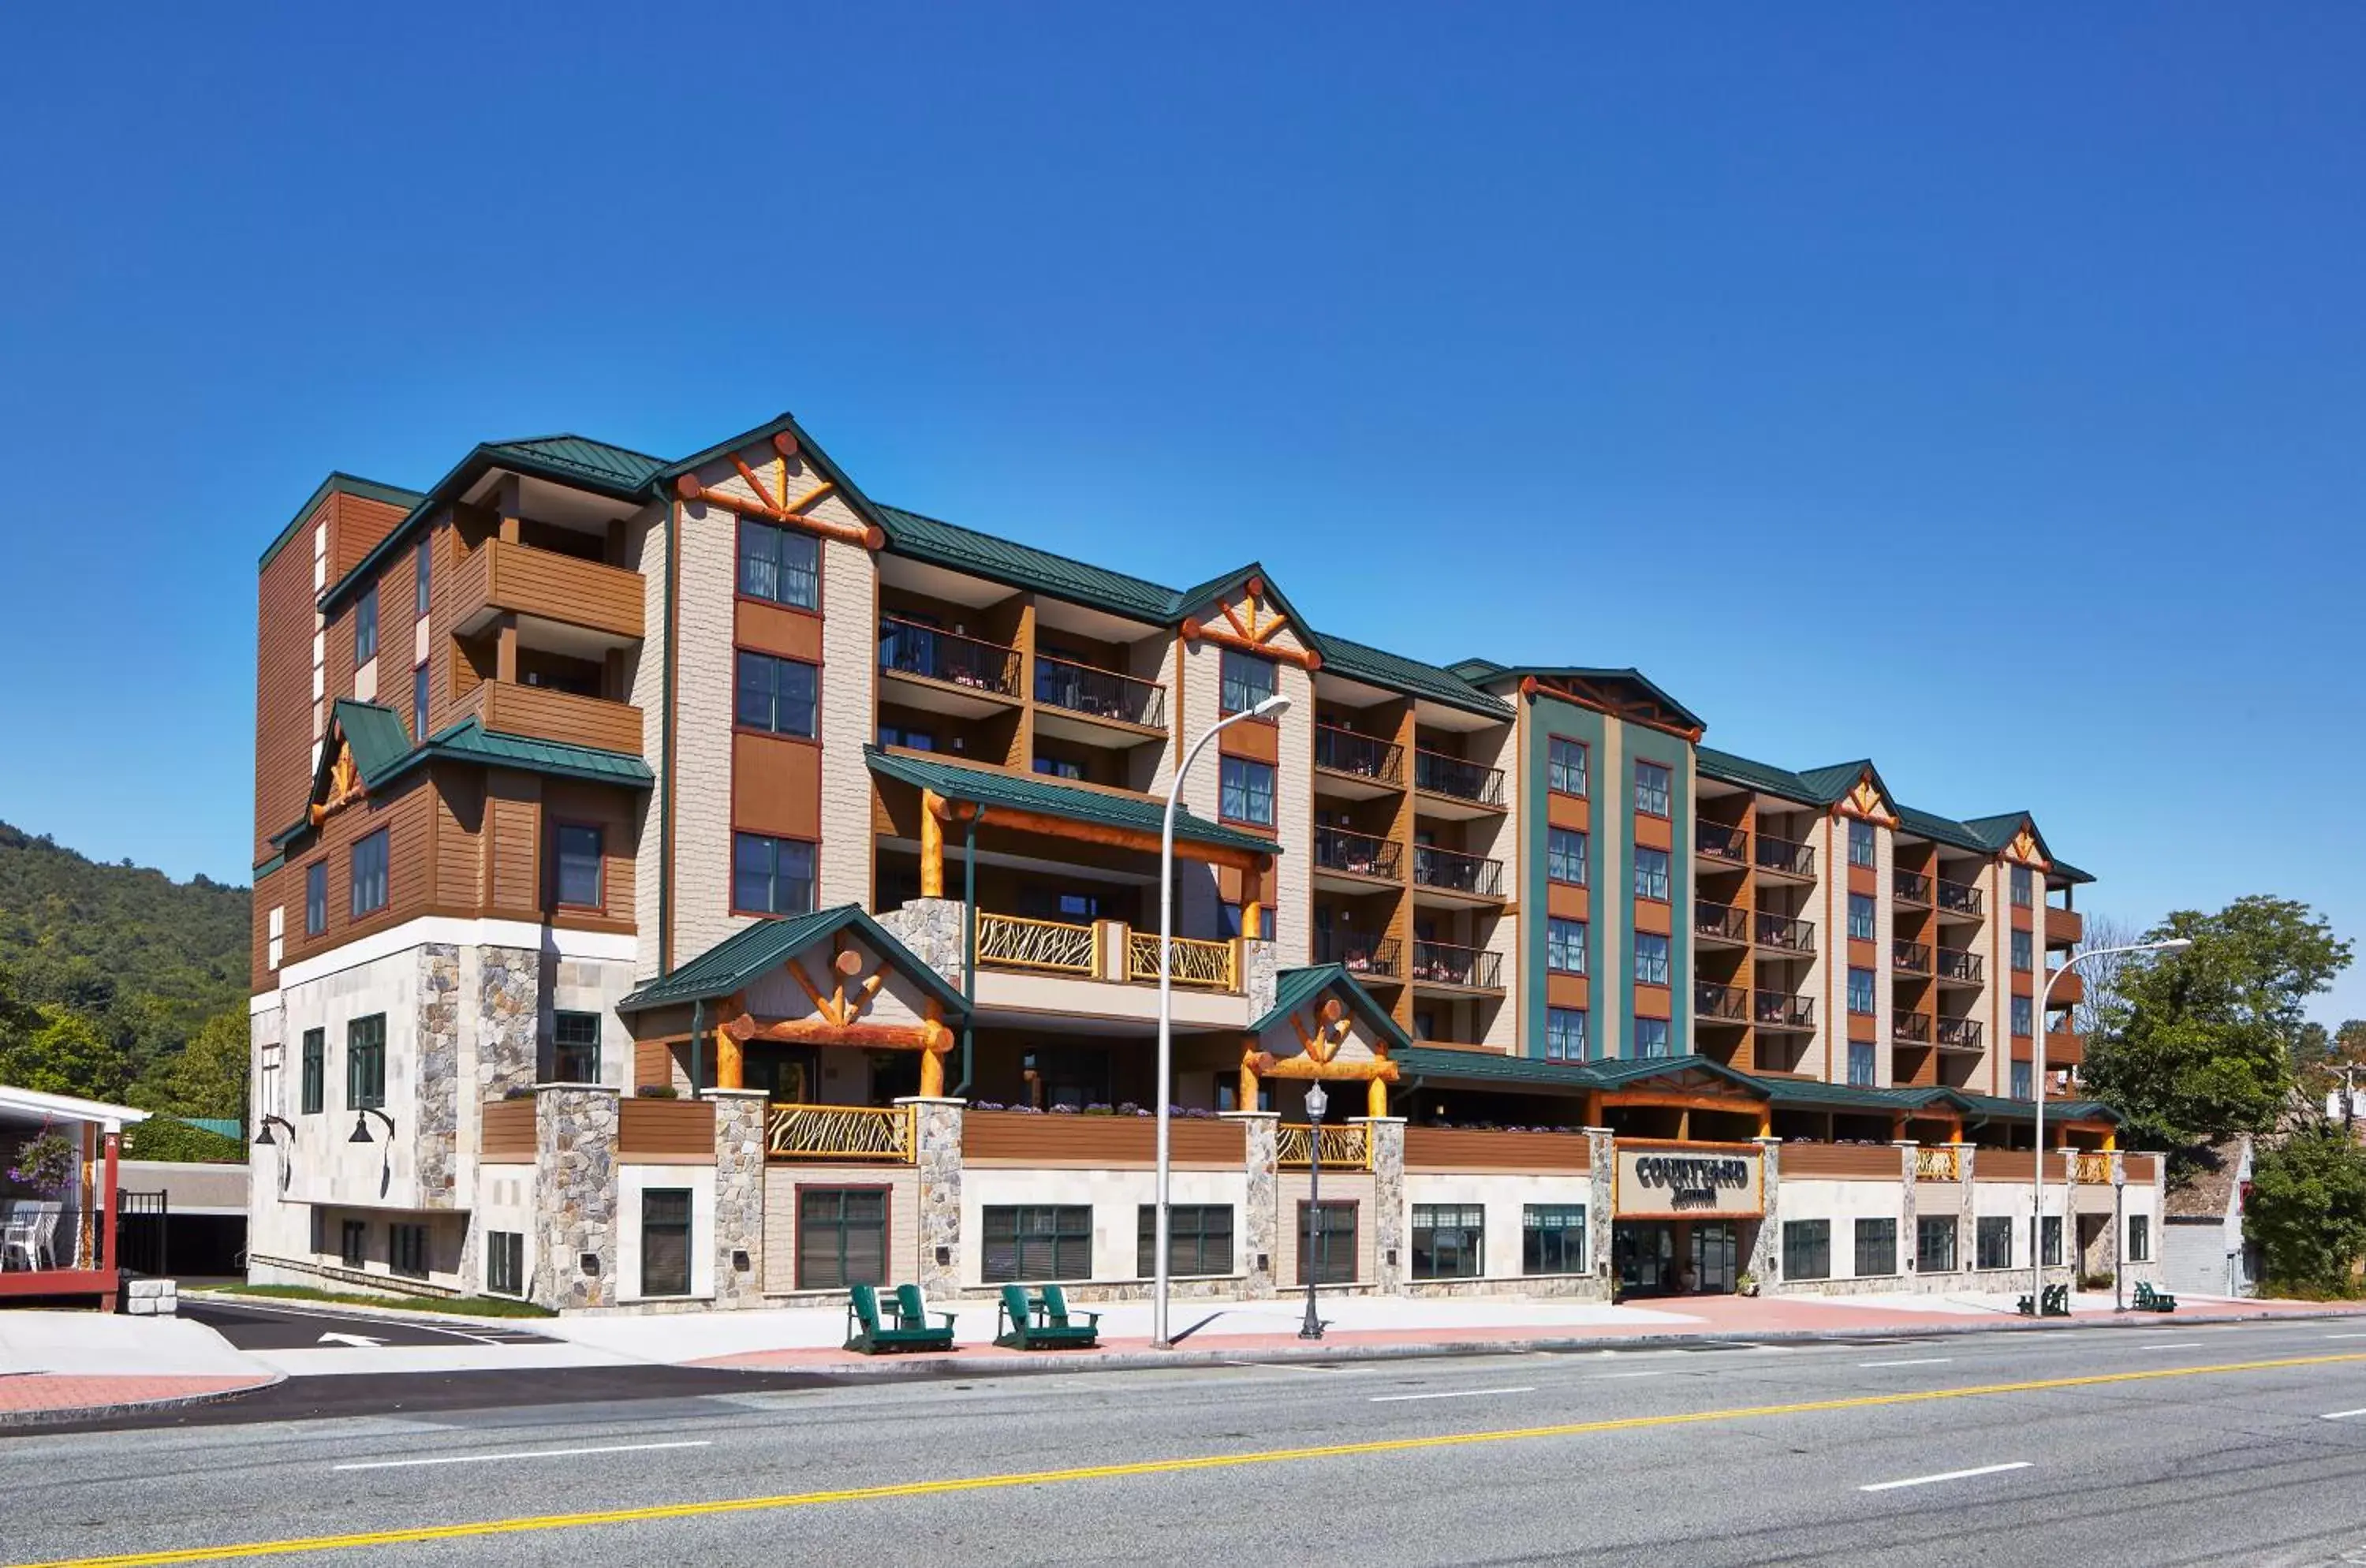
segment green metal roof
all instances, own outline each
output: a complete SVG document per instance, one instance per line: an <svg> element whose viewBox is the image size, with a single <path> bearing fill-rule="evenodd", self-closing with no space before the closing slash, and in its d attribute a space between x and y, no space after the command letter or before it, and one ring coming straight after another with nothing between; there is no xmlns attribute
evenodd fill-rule
<svg viewBox="0 0 2366 1568"><path fill-rule="evenodd" d="M472 716L434 734L383 775L388 779L426 761L453 761L508 768L549 776L569 777L636 788L650 788L655 777L644 760L628 754L558 741L484 729L479 720ZM383 781L371 777L372 785Z"/></svg>
<svg viewBox="0 0 2366 1568"><path fill-rule="evenodd" d="M1954 847L1986 852L1987 845L1955 820L1901 804L1895 804L1901 829Z"/></svg>
<svg viewBox="0 0 2366 1568"><path fill-rule="evenodd" d="M400 507L407 512L423 499L420 492L333 470L304 502L262 554L258 562L258 570L267 568L279 551L293 538L296 533L332 494L351 494Z"/></svg>
<svg viewBox="0 0 2366 1568"><path fill-rule="evenodd" d="M1707 728L1704 721L1634 667L1592 667L1521 665L1499 668L1489 679L1499 679L1504 676L1535 676L1545 679L1572 679L1596 682L1622 682L1638 686L1687 726L1699 730Z"/></svg>
<svg viewBox="0 0 2366 1568"><path fill-rule="evenodd" d="M1808 784L1796 773L1705 746L1696 747L1696 761L1698 773L1717 780L1805 804L1822 804Z"/></svg>
<svg viewBox="0 0 2366 1568"><path fill-rule="evenodd" d="M2094 880L2091 874L2059 860L2052 852L2031 813L2019 811L1966 820L1961 825L1981 846L1993 852L2000 852L2011 842L2025 821L2052 868L2048 874L2073 883L2089 883Z"/></svg>
<svg viewBox="0 0 2366 1568"><path fill-rule="evenodd" d="M569 433L490 444L482 449L497 467L515 466L572 473L612 489L640 490L666 465L663 459Z"/></svg>
<svg viewBox="0 0 2366 1568"><path fill-rule="evenodd" d="M1801 771L1798 777L1810 788L1818 792L1819 799L1827 804L1840 800L1850 792L1868 771L1873 773L1876 784L1885 801L1894 798L1870 759L1860 760Z"/></svg>
<svg viewBox="0 0 2366 1568"><path fill-rule="evenodd" d="M895 507L878 506L891 552L984 577L1020 589L1047 592L1153 625L1166 624L1177 595L1170 588Z"/></svg>
<svg viewBox="0 0 2366 1568"><path fill-rule="evenodd" d="M1384 650L1332 635L1324 635L1321 639L1324 671L1507 722L1515 716L1515 710L1500 698L1478 689L1448 669L1422 663Z"/></svg>
<svg viewBox="0 0 2366 1568"><path fill-rule="evenodd" d="M1587 1079L1586 1069L1527 1057L1416 1046L1394 1054L1403 1082L1414 1079L1456 1081L1484 1085L1501 1085L1579 1095L1599 1086Z"/></svg>
<svg viewBox="0 0 2366 1568"><path fill-rule="evenodd" d="M1328 990L1335 989L1356 1017L1384 1039L1391 1056L1412 1047L1412 1039L1342 964L1336 963L1279 970L1277 976L1276 999L1269 1010L1248 1027L1255 1035L1279 1025L1300 1008Z"/></svg>
<svg viewBox="0 0 2366 1568"><path fill-rule="evenodd" d="M388 775L391 768L412 750L411 739L402 718L392 708L351 698L339 698L332 705L332 724L352 749L355 764L365 784L373 785ZM321 762L321 774L334 764L334 748L323 745ZM316 793L321 780L316 776Z"/></svg>
<svg viewBox="0 0 2366 1568"><path fill-rule="evenodd" d="M1076 821L1142 831L1155 837L1162 831L1163 806L1152 800L1074 787L1032 775L1014 774L887 752L867 745L864 753L873 773L952 798L995 807L1054 815ZM1176 821L1176 838L1204 845L1269 854L1281 852L1278 841L1240 831L1178 809Z"/></svg>
<svg viewBox="0 0 2366 1568"><path fill-rule="evenodd" d="M760 919L726 938L676 970L632 992L616 1005L621 1014L727 997L774 970L807 948L850 928L882 954L885 961L959 1017L966 1010L961 993L857 905L848 904L794 917Z"/></svg>

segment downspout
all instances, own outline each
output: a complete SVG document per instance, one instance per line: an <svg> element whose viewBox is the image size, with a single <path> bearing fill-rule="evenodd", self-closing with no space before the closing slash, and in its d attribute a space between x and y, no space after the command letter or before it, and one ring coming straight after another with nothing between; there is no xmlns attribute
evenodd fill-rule
<svg viewBox="0 0 2366 1568"><path fill-rule="evenodd" d="M667 570L662 685L662 739L660 820L661 863L659 892L659 978L670 974L673 940L672 898L674 879L674 781L676 773L676 654L678 638L679 572L682 539L681 506L666 500L666 539ZM693 1061L697 1053L695 1023L693 1029Z"/></svg>
<svg viewBox="0 0 2366 1568"><path fill-rule="evenodd" d="M703 999L693 1001L693 1013L690 1044L691 1099L698 1099L703 1075Z"/></svg>
<svg viewBox="0 0 2366 1568"><path fill-rule="evenodd" d="M957 1085L949 1093L949 1098L963 1099L971 1089L974 1072L974 1043L973 1022L976 958L976 918L975 862L977 824L986 808L973 802L965 825L964 857L963 939L962 1056L962 1076Z"/></svg>

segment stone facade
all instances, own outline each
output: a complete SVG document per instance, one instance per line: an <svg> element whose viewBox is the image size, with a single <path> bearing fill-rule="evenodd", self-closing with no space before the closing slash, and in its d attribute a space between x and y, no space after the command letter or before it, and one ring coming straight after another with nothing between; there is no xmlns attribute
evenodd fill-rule
<svg viewBox="0 0 2366 1568"><path fill-rule="evenodd" d="M954 1100L912 1097L896 1102L912 1108L915 1120L915 1144L919 1188L918 1280L925 1295L951 1297L963 1291L961 1241L963 1101Z"/></svg>
<svg viewBox="0 0 2366 1568"><path fill-rule="evenodd" d="M1374 1184L1375 1270L1373 1284L1379 1293L1398 1293L1403 1287L1409 1267L1406 1199L1403 1158L1405 1119L1391 1117L1350 1119L1367 1128Z"/></svg>
<svg viewBox="0 0 2366 1568"><path fill-rule="evenodd" d="M964 951L963 902L955 898L912 898L899 908L876 915L879 925L894 935L922 962L937 972L948 984L959 989L962 984Z"/></svg>
<svg viewBox="0 0 2366 1568"><path fill-rule="evenodd" d="M715 1105L715 1167L713 1232L715 1253L714 1304L717 1309L761 1306L766 1214L764 1122L767 1100L764 1090L709 1090L706 1096Z"/></svg>
<svg viewBox="0 0 2366 1568"><path fill-rule="evenodd" d="M534 1088L539 1076L541 954L524 948L483 946L478 949L477 1043L477 1087L480 1101L500 1100L512 1089Z"/></svg>
<svg viewBox="0 0 2366 1568"><path fill-rule="evenodd" d="M614 1304L617 1296L618 1241L618 1196L615 1156L621 1097L613 1089L551 1085L538 1090L535 1179L540 1236L530 1296L537 1303L558 1310L605 1307Z"/></svg>
<svg viewBox="0 0 2366 1568"><path fill-rule="evenodd" d="M1278 973L1279 965L1277 944L1269 941L1244 941L1242 944L1242 981L1251 1020L1261 1018L1273 1008L1278 996Z"/></svg>
<svg viewBox="0 0 2366 1568"><path fill-rule="evenodd" d="M461 1087L460 1016L461 965L457 946L445 943L422 943L419 949L420 976L416 1047L418 1055L417 1145L419 1191L422 1207L447 1210L458 1206L457 1176Z"/></svg>
<svg viewBox="0 0 2366 1568"><path fill-rule="evenodd" d="M1246 1198L1237 1234L1239 1251L1235 1261L1242 1273L1241 1295L1249 1299L1270 1298L1276 1293L1275 1269L1279 1237L1279 1202L1277 1134L1279 1113L1265 1111L1229 1112L1222 1118L1244 1125Z"/></svg>
<svg viewBox="0 0 2366 1568"><path fill-rule="evenodd" d="M1780 1139L1765 1137L1755 1140L1761 1152L1763 1219L1759 1223L1751 1253L1741 1267L1763 1287L1780 1279L1779 1162Z"/></svg>

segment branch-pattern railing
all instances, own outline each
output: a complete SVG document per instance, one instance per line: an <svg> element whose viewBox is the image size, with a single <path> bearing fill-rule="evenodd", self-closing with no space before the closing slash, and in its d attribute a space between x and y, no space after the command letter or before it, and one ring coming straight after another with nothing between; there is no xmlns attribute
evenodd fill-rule
<svg viewBox="0 0 2366 1568"><path fill-rule="evenodd" d="M2109 1185L2112 1179L2112 1163L2110 1152L2101 1151L2080 1151L2072 1157L2071 1180L2078 1183Z"/></svg>
<svg viewBox="0 0 2366 1568"><path fill-rule="evenodd" d="M1237 988L1234 944L1230 942L1176 937L1172 941L1170 964L1172 984L1231 991ZM1128 943L1128 976L1132 980L1156 982L1159 971L1158 936L1155 932L1131 932Z"/></svg>
<svg viewBox="0 0 2366 1568"><path fill-rule="evenodd" d="M1323 1166L1327 1168L1361 1169L1369 1168L1369 1143L1367 1127L1359 1125L1336 1125L1326 1123L1320 1127L1320 1153ZM1282 1168L1305 1168L1310 1166L1314 1127L1304 1123L1280 1123L1276 1128L1277 1166Z"/></svg>
<svg viewBox="0 0 2366 1568"><path fill-rule="evenodd" d="M1099 973L1097 928L982 911L975 917L979 964L1091 976Z"/></svg>
<svg viewBox="0 0 2366 1568"><path fill-rule="evenodd" d="M881 1108L777 1103L767 1106L765 1124L765 1146L768 1159L839 1159L909 1163L914 1159L915 1140L912 1106Z"/></svg>
<svg viewBox="0 0 2366 1568"><path fill-rule="evenodd" d="M1959 1148L1951 1145L1920 1146L1916 1151L1916 1175L1918 1179L1944 1181L1961 1180L1961 1160Z"/></svg>

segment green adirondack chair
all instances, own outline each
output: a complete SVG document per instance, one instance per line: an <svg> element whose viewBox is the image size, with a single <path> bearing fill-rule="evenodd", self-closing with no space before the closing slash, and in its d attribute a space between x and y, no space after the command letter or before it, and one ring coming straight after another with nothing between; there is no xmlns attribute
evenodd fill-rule
<svg viewBox="0 0 2366 1568"><path fill-rule="evenodd" d="M1023 1287L1008 1283L1001 1288L996 1342L999 1347L1022 1349L1093 1348L1098 1342L1098 1314L1082 1314L1088 1321L1079 1325L1071 1321L1063 1292L1057 1285L1046 1286L1042 1297L1031 1300Z"/></svg>
<svg viewBox="0 0 2366 1568"><path fill-rule="evenodd" d="M918 1286L899 1286L894 1293L895 1321L892 1326L882 1321L877 1288L870 1285L851 1286L845 1348L865 1354L893 1353L908 1350L951 1350L953 1343L953 1314L939 1314L945 1319L942 1328L930 1329Z"/></svg>
<svg viewBox="0 0 2366 1568"><path fill-rule="evenodd" d="M2157 1291L2149 1282L2139 1281L2135 1288L2134 1310L2164 1314L2173 1313L2177 1307L2175 1296Z"/></svg>

